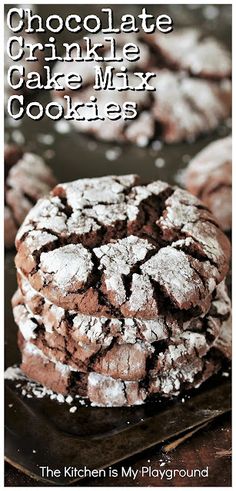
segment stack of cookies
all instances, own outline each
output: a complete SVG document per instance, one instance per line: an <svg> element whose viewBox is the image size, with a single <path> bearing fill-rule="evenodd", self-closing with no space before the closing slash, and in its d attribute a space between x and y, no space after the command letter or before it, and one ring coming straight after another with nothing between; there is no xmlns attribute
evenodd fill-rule
<svg viewBox="0 0 236 491"><path fill-rule="evenodd" d="M143 185L137 175L124 175L80 180L56 186L48 197L40 199L29 213L17 234L16 243L17 250L16 261L19 288L13 298L13 309L15 320L19 328L19 345L22 355L22 370L30 378L59 393L85 396L94 406L120 406L142 404L156 394L160 397L172 397L188 389L196 387L219 370L230 357L230 304L225 285L225 278L229 268L230 244L213 216L198 199L187 192L159 181Z"/></svg>

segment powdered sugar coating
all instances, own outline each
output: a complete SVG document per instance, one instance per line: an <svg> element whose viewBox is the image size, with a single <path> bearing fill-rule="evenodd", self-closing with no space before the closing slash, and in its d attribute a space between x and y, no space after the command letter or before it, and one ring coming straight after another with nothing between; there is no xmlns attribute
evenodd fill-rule
<svg viewBox="0 0 236 491"><path fill-rule="evenodd" d="M209 175L214 176L220 172L221 179L223 179L222 170L226 170L227 166L232 166L232 135L212 142L201 150L189 163L186 174L187 188L192 184L192 188L197 190L192 194L199 195L204 187L207 185L212 187L212 182L209 182ZM228 184L232 183L231 174L225 176Z"/></svg>
<svg viewBox="0 0 236 491"><path fill-rule="evenodd" d="M230 317L225 321L224 321L218 337L216 339L214 343L215 348L217 348L220 352L224 354L224 355L227 359L231 359L232 355L232 318Z"/></svg>
<svg viewBox="0 0 236 491"><path fill-rule="evenodd" d="M150 117L150 112L146 111L142 111L140 115L125 129L125 136L130 142L134 143L140 147L146 147L151 139L154 137L155 131L155 124L153 118Z"/></svg>
<svg viewBox="0 0 236 491"><path fill-rule="evenodd" d="M200 372L202 372L204 367L204 360L202 359L206 354L209 349L204 335L191 332L187 332L182 334L179 339L173 340L173 344L170 344L166 351L159 354L158 360L155 367L151 370L151 376L150 391L156 393L162 393L166 396L172 394L176 395L179 393L182 384L190 385L194 383L195 376Z"/></svg>
<svg viewBox="0 0 236 491"><path fill-rule="evenodd" d="M131 311L135 316L138 312L140 313L145 310L146 306L149 305L152 311L157 313L157 308L153 297L154 295L154 289L152 283L147 275L142 275L135 273L132 276L132 281L130 289L131 289L131 293L128 301L126 305L127 309Z"/></svg>
<svg viewBox="0 0 236 491"><path fill-rule="evenodd" d="M43 281L47 283L53 283L57 287L65 291L76 288L80 288L87 282L89 275L93 268L93 265L90 252L85 249L81 244L70 244L55 250L47 252L41 254L40 259L40 268L42 273Z"/></svg>
<svg viewBox="0 0 236 491"><path fill-rule="evenodd" d="M18 162L10 169L9 174L7 180L7 185L12 188L20 188L23 195L25 193L29 196L35 201L43 195L47 194L50 189L50 184L51 182L51 187L55 184L55 180L49 167L45 163L41 157L37 155L32 153L26 152Z"/></svg>
<svg viewBox="0 0 236 491"><path fill-rule="evenodd" d="M107 176L102 178L82 179L68 183L58 185L53 191L53 196L40 200L28 215L17 236L19 240L24 233L28 231L29 226L33 228L53 230L56 234L70 235L71 233L84 234L101 229L102 224L107 225L113 224L119 220L123 221L127 219L129 206L129 199L126 204L126 195L139 178L135 175L127 175L123 176ZM71 213L67 217L65 207L61 199L66 199L68 205L71 209ZM137 215L138 209L133 217L135 219ZM146 193L147 197L151 193Z"/></svg>
<svg viewBox="0 0 236 491"><path fill-rule="evenodd" d="M213 37L205 37L198 29L176 29L165 37L160 33L149 34L144 35L141 43L140 35L129 34L127 42L138 43L140 50L140 56L138 61L132 62L125 60L113 63L114 69L113 73L114 83L119 90L112 93L112 101L122 107L127 99L127 90L120 90L122 83L120 77L116 75L123 65L127 67L129 75L129 85L136 89L140 82L134 74L139 66L146 72L152 73L151 84L155 90L151 91L137 90L132 89L128 90L129 100L138 104L138 118L128 120L118 119L111 124L105 113L104 108L106 104L110 103L110 91L98 91L96 95L100 116L105 119L98 122L91 120L91 113L86 104L90 97L95 95L91 78L91 66L87 68L85 80L87 84L78 91L70 90L69 94L75 104L85 105L81 110L84 120L71 119L71 123L75 130L88 133L100 140L120 142L132 142L142 147L147 146L150 141L156 137L170 143L186 140L195 140L199 134L211 131L219 125L220 121L230 115L230 108L231 86L230 82L231 70L231 60L230 53ZM63 91L54 91L53 96L55 100L65 104ZM64 71L63 62L57 62L55 70ZM80 65L83 73L86 63L77 64L76 72L80 73ZM101 62L100 66L105 70L109 65L105 62ZM118 35L117 44L123 43ZM95 34L93 38L95 43L97 38ZM101 51L106 53L106 46ZM117 54L121 51L118 46ZM105 40L99 40L103 44Z"/></svg>
<svg viewBox="0 0 236 491"><path fill-rule="evenodd" d="M56 370L60 372L62 376L66 376L67 375L71 372L71 368L68 366L57 361L52 359L50 361L39 348L33 344L31 342L27 341L24 346L24 353L30 355L32 355L36 357L42 358L46 365L51 361L56 364L55 365ZM23 364L24 362L24 357L23 359Z"/></svg>
<svg viewBox="0 0 236 491"><path fill-rule="evenodd" d="M56 236L50 233L42 231L33 230L26 237L24 242L29 252L33 253L36 251L40 251L42 247L57 240Z"/></svg>
<svg viewBox="0 0 236 491"><path fill-rule="evenodd" d="M225 282L223 282L218 285L216 292L216 295L212 303L212 304L220 316L228 316L230 311L231 311L231 304L226 287Z"/></svg>
<svg viewBox="0 0 236 491"><path fill-rule="evenodd" d="M34 315L29 310L24 298L18 293L13 297L13 310L16 321L24 337L24 330L22 330L22 323L35 322L36 329L32 333L32 337L27 337L49 360L67 365L72 369L83 372L94 371L106 376L110 376L114 379L122 379L128 381L139 381L145 378L149 373L150 367L159 366L163 359L166 365L178 372L184 360L191 361L191 357L196 356L200 359L206 355L221 334L221 327L230 314L230 303L224 285L220 285L214 293L214 298L206 315L194 318L187 322L177 321L169 314L150 320L146 320L131 318L117 319L99 318L66 312L58 318L56 310L54 322L53 321L53 305L46 302L41 305L41 311ZM51 330L47 329L46 320L50 311L51 317ZM150 369L151 378L153 378L154 369Z"/></svg>
<svg viewBox="0 0 236 491"><path fill-rule="evenodd" d="M56 197L49 198L47 197L39 200L29 213L26 219L21 228L20 228L16 237L16 242L18 242L24 234L28 232L30 226L31 230L35 228L40 230L45 229L54 231L57 235L66 231L66 222L67 218L64 212L64 207L60 200Z"/></svg>
<svg viewBox="0 0 236 491"><path fill-rule="evenodd" d="M229 114L231 103L231 84L229 80L226 84L199 79L195 79L178 72L172 72L167 69L157 71L158 89L154 94L155 99L152 108L153 117L162 127L162 131L163 139L169 143L173 143L183 140L191 141L195 139L195 135L205 132L212 131L219 123L223 119ZM168 92L168 98L165 96Z"/></svg>
<svg viewBox="0 0 236 491"><path fill-rule="evenodd" d="M231 59L230 55L224 47L217 40L212 37L203 36L200 30L192 28L185 28L183 29L175 30L167 36L163 36L157 32L154 34L145 36L145 40L165 58L170 65L181 70L186 70L197 76L213 78L222 78L230 76L231 72Z"/></svg>
<svg viewBox="0 0 236 491"><path fill-rule="evenodd" d="M181 229L187 221L194 223L199 219L199 209L196 207L200 204L192 197L188 194L186 197L186 201L184 191L176 190L166 201L167 206L165 216L160 218L159 224L160 224L162 228L172 229L170 228Z"/></svg>
<svg viewBox="0 0 236 491"><path fill-rule="evenodd" d="M25 340L28 340L36 338L36 336L35 331L37 327L37 323L35 319L30 318L27 309L22 305L16 305L13 312L14 315L14 319L20 330Z"/></svg>
<svg viewBox="0 0 236 491"><path fill-rule="evenodd" d="M16 264L20 272L24 274L34 289L60 308L91 315L109 317L135 317L152 319L163 313L164 299L181 311L187 311L196 307L204 313L209 307L212 293L218 283L222 281L227 271L230 249L228 240L218 227L212 215L195 197L184 191L159 181L141 185L136 175L108 176L103 178L85 179L57 186L50 197L43 200L30 212L18 234Z"/></svg>
<svg viewBox="0 0 236 491"><path fill-rule="evenodd" d="M120 304L124 303L126 299L126 294L124 285L122 279L123 275L127 276L130 272L132 267L139 262L144 260L147 254L153 247L148 241L131 235L124 239L119 240L114 244L108 244L94 249L94 253L100 260L100 269L104 271L105 283L108 291L116 292L116 301Z"/></svg>
<svg viewBox="0 0 236 491"><path fill-rule="evenodd" d="M88 396L95 406L103 406L107 407L111 406L116 407L127 405L138 405L143 404L146 395L144 389L139 389L138 383L132 382L128 382L120 380L115 380L111 377L103 376L94 372L89 374L88 381Z"/></svg>
<svg viewBox="0 0 236 491"><path fill-rule="evenodd" d="M85 387L81 387L83 391L81 394L79 384L77 390L80 395L87 395L92 405L107 406L118 406L139 404L143 403L148 395L158 393L159 396L168 397L179 394L182 390L200 385L205 380L220 369L220 359L212 357L211 346L204 333L186 331L177 336L169 339L167 345L153 354L152 368L145 373L145 379L141 381L137 380L125 380L116 375L122 375L125 366L132 368L125 373L130 377L135 367L139 370L143 365L140 358L143 348L137 343L133 346L137 352L136 356L137 360L132 364L132 358L124 357L125 350L131 350L130 344L119 346L115 345L110 349L111 357L110 363L107 356L110 351L105 352L105 358L98 357L98 364L93 367L106 373L99 373L92 369L84 380ZM59 362L52 352L46 354L37 346L31 342L21 344L23 359L22 370L33 379L40 381L61 394L68 394L75 381L82 375L71 362L67 364ZM212 345L224 356L230 356L230 337L222 332L222 336L218 335ZM118 349L118 356L112 353L113 348ZM122 357L121 354L120 350L124 351ZM229 333L229 327L225 330ZM115 377L111 377L111 372Z"/></svg>
<svg viewBox="0 0 236 491"><path fill-rule="evenodd" d="M185 253L169 246L164 248L163 248L154 256L145 263L141 268L144 274L147 274L159 284L165 290L167 295L171 297L179 308L188 308L199 303L203 289L202 281L196 272L192 269Z"/></svg>
<svg viewBox="0 0 236 491"><path fill-rule="evenodd" d="M88 206L94 206L98 204L112 204L119 203L124 201L124 196L123 192L128 188L134 185L136 181L136 175L128 175L126 176L107 176L100 178L83 179L59 185L58 188L64 191L64 193L67 198L69 206L76 210L82 210ZM53 192L57 193L57 187Z"/></svg>
<svg viewBox="0 0 236 491"><path fill-rule="evenodd" d="M156 341L162 340L167 338L169 329L168 322L164 317L160 316L152 320L148 320L136 318L129 318L111 319L104 317L95 317L87 315L77 314L73 311L67 311L51 303L32 288L26 279L19 273L18 280L20 289L15 294L12 299L13 311L17 305L22 305L27 309L29 317L34 317L41 326L49 333L56 332L64 336L72 336L80 346L91 344L96 344L99 346L107 347L112 343L114 339L120 344L128 343L133 345L139 340L143 340L149 344ZM218 299L219 305L223 308L224 303L226 303L228 298L227 293L224 288L224 301L221 300L221 291L219 291ZM181 330L181 323L178 328Z"/></svg>
<svg viewBox="0 0 236 491"><path fill-rule="evenodd" d="M4 375L4 379L7 380L25 380L26 378L24 374L22 372L19 367L15 366L11 367L9 367L5 370Z"/></svg>
<svg viewBox="0 0 236 491"><path fill-rule="evenodd" d="M5 174L5 193L6 213L5 218L6 240L6 245L8 248L13 246L18 226L23 222L27 214L38 199L49 192L51 188L55 185L56 181L50 168L45 163L43 159L37 155L29 152L25 152L19 147L15 145L6 145L4 152ZM10 217L12 220L12 225L10 222Z"/></svg>

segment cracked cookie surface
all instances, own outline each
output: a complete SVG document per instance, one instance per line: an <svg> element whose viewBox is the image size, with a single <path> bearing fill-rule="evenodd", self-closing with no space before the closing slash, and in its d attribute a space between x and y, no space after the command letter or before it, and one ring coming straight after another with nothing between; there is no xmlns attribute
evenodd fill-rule
<svg viewBox="0 0 236 491"><path fill-rule="evenodd" d="M92 363L88 371L83 371L77 366L62 362L59 356L55 356L55 349L47 348L40 339L26 341L19 332L19 346L22 353L22 370L28 377L59 393L66 394L77 394L87 398L92 404L100 406L121 406L142 404L153 395L170 398L179 394L183 391L199 386L212 375L220 370L225 358L229 358L231 353L231 346L230 335L231 327L227 321L221 321L221 334L210 344L202 333L186 331L178 338L170 339L167 346L157 348L153 356L152 363L149 359L145 375L140 369L143 365L143 357L138 353L138 359L131 367L132 355L121 360L119 354L120 349L128 351L135 348L132 354L137 357L137 343L133 345L117 345L118 353L111 353L114 348L110 351L111 359L109 364L106 353L97 364ZM125 376L128 380L121 378Z"/></svg>
<svg viewBox="0 0 236 491"><path fill-rule="evenodd" d="M25 275L32 287L54 304L67 310L72 310L86 314L110 317L134 317L152 319L166 312L167 308L177 316L182 315L187 318L206 312L211 302L212 293L227 273L230 253L230 245L228 239L220 229L211 214L200 201L185 191L157 180L143 186L136 175L108 176L102 178L84 179L56 186L49 197L41 199L29 213L17 234L16 243L17 250L16 265L20 272Z"/></svg>
<svg viewBox="0 0 236 491"><path fill-rule="evenodd" d="M117 379L123 379L129 381L140 381L148 377L153 379L155 373L163 377L171 369L175 370L176 377L181 378L181 369L186 370L186 363L193 359L197 372L202 365L201 358L205 356L211 348L215 347L223 332L222 326L230 319L231 307L224 282L219 285L214 292L210 308L207 314L182 323L173 320L169 314L152 320L146 320L135 318L129 318L111 319L103 317L95 317L78 314L58 308L46 300L42 301L37 293L33 292L27 281L23 280L21 284L21 292L17 291L12 300L14 318L25 340L35 344L51 361L63 363L71 369L85 373L93 371ZM230 346L229 338L224 344ZM222 350L224 342L221 342Z"/></svg>

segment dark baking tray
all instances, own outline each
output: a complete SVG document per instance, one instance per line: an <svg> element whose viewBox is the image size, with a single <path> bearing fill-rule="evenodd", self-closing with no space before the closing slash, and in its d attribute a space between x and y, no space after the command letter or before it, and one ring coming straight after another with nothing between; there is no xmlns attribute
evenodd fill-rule
<svg viewBox="0 0 236 491"><path fill-rule="evenodd" d="M180 400L131 408L90 408L82 407L74 414L69 413L69 406L46 399L24 399L11 381L6 383L6 407L5 418L6 426L5 449L6 460L24 472L38 479L40 478L39 465L47 465L58 468L68 465L74 465L78 467L101 468L114 463L183 432L230 410L231 383L219 377L206 384L183 403ZM13 126L11 121L6 116L5 128L7 141L19 139L19 134L23 135L27 149L48 157L48 162L61 182L81 178L111 174L138 173L145 179L161 179L175 184L179 182L179 173L186 165L189 159L204 147L207 143L230 133L230 122L219 127L217 131L209 136L203 136L194 143L184 143L176 145L166 145L156 152L152 147L140 148L130 145L119 146L115 143L99 143L75 132L72 128L64 134L56 132L54 123L48 119L37 121L23 119L20 125ZM176 26L187 25L200 25L205 32L212 33L230 47L231 41L231 6L218 6L219 16L210 22L204 14L204 6L197 6L193 9L183 5L150 5L150 11L156 14L170 11ZM16 288L16 277L14 265L14 252L7 252L5 258L5 358L6 366L19 362L20 358L16 345L16 331L11 310L10 299ZM62 15L71 12L83 14L102 8L102 5L91 6L87 5L38 5L38 10L44 15L55 12ZM46 134L53 135L54 141L51 146L45 145L39 137ZM119 150L119 154L113 162L107 158L107 150ZM114 5L115 14L128 11L126 5ZM56 484L70 484L74 479L61 479L50 482ZM131 13L137 12L142 6L133 5L128 7ZM164 166L156 167L154 161L158 158L163 159ZM38 94L40 100L48 101L49 95ZM72 40L68 35L62 41Z"/></svg>
<svg viewBox="0 0 236 491"><path fill-rule="evenodd" d="M204 422L210 421L214 418L230 410L230 384L218 382L215 386L199 392L183 403L179 400L164 404L149 404L145 406L129 408L98 408L80 407L76 413L71 414L66 404L60 404L47 398L39 399L26 399L15 392L13 383L7 383L6 390L7 419L6 434L6 460L27 474L38 479L42 479L40 466L48 466L52 469L62 469L67 466L92 469L101 469L120 461L154 445L171 438ZM51 477L44 480L49 483L64 485L69 485L79 479L61 476L60 479ZM10 409L7 404L14 404Z"/></svg>

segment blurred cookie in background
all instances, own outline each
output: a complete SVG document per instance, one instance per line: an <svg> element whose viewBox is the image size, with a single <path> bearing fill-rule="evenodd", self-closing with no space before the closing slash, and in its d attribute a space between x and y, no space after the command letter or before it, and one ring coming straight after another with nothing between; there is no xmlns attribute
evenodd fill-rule
<svg viewBox="0 0 236 491"><path fill-rule="evenodd" d="M210 133L218 127L220 123L228 118L231 112L231 54L216 38L204 36L202 32L193 28L175 30L165 36L159 33L146 35L141 39L136 35L122 35L116 39L118 51L122 53L122 46L125 42L135 42L140 48L140 60L134 63L126 61L125 66L129 75L129 83L133 88L127 91L120 88L121 78L120 70L124 62L115 62L113 71L114 83L118 84L119 89L112 92L112 98L109 91L98 91L94 89L94 65L86 62L72 62L68 64L63 61L57 62L54 67L54 75L73 68L74 72L83 77L84 85L79 89L53 90L52 95L55 101L63 105L65 112L67 111L67 97L71 98L71 104L79 105L78 119L71 119L71 122L77 131L87 133L102 141L131 142L143 147L156 137L167 143L176 143L186 141L192 144L200 135ZM134 119L122 118L112 122L106 117L105 108L110 101L120 107L124 107L125 100L137 104L138 116ZM151 85L157 89L153 91L145 91L135 90L140 81L135 80L135 74L137 70L155 74L155 78ZM96 97L99 109L100 121L93 119L87 105L91 96ZM99 64L104 73L110 66L103 60ZM100 53L103 57L107 54L105 45ZM96 42L99 38L95 35L91 37L92 42Z"/></svg>
<svg viewBox="0 0 236 491"><path fill-rule="evenodd" d="M186 70L190 75L215 80L220 80L231 76L231 58L230 54L222 44L218 40L211 36L205 35L199 30L194 28L185 28L175 30L164 37L161 33L157 32L153 34L144 34L144 39L154 51L158 57L159 63L175 70Z"/></svg>
<svg viewBox="0 0 236 491"><path fill-rule="evenodd" d="M5 244L6 248L10 248L14 246L15 234L29 211L39 198L48 193L53 186L57 183L51 169L47 166L42 158L35 154L29 152L25 152L24 149L16 145L5 145L4 154L5 184L4 228L5 236Z"/></svg>
<svg viewBox="0 0 236 491"><path fill-rule="evenodd" d="M217 219L222 229L228 232L231 228L232 222L232 135L211 143L195 156L190 162L186 170L184 179L186 187L189 191L202 200L205 205L210 209Z"/></svg>

